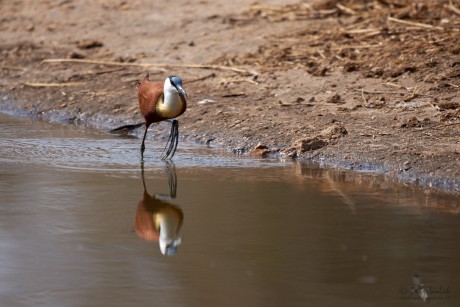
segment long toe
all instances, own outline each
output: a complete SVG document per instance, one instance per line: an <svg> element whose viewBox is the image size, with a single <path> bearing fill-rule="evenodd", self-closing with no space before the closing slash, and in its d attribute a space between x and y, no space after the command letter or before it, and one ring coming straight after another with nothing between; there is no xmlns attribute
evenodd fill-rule
<svg viewBox="0 0 460 307"><path fill-rule="evenodd" d="M173 138L174 137L172 133L171 132L168 138L167 142L160 157L162 161L168 159L168 157L170 153L171 149L171 145L173 142L174 141Z"/></svg>
<svg viewBox="0 0 460 307"><path fill-rule="evenodd" d="M170 140L168 149L165 155L165 159L172 159L173 155L174 157L174 152L175 136L173 132L171 135L171 140Z"/></svg>
<svg viewBox="0 0 460 307"><path fill-rule="evenodd" d="M174 155L178 145L178 122L177 120L173 120L172 122L171 120L171 128L169 136L165 147L161 156L159 157L163 160L168 160L172 159Z"/></svg>
<svg viewBox="0 0 460 307"><path fill-rule="evenodd" d="M175 154L178 144L178 121L174 121L172 126L171 133L172 137L169 149L167 154L169 155L171 160Z"/></svg>

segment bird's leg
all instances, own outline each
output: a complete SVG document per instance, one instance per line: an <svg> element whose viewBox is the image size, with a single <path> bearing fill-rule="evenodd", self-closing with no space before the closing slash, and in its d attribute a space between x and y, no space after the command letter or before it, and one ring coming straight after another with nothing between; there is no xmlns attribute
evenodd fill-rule
<svg viewBox="0 0 460 307"><path fill-rule="evenodd" d="M179 133L178 127L179 125L177 120L173 119L166 120L171 123L171 130L169 135L168 140L161 156L160 157L162 160L171 159L174 155L177 148L178 143Z"/></svg>
<svg viewBox="0 0 460 307"><path fill-rule="evenodd" d="M168 181L169 189L169 193L167 194L154 194L155 198L162 200L170 200L176 198L177 192L177 179L175 165L173 161L169 160L162 161L165 163L165 168Z"/></svg>
<svg viewBox="0 0 460 307"><path fill-rule="evenodd" d="M175 165L173 161L165 161L166 166L166 170L168 179L168 183L170 190L170 196L171 198L175 198L176 197L177 185L177 178L176 174Z"/></svg>
<svg viewBox="0 0 460 307"><path fill-rule="evenodd" d="M147 193L147 190L145 182L144 167L144 161L141 161L140 165L141 169L141 177L144 190L144 193Z"/></svg>
<svg viewBox="0 0 460 307"><path fill-rule="evenodd" d="M143 154L145 150L145 141L149 125L149 124L146 123L145 125L145 129L142 141L140 151L141 149L141 158L143 161Z"/></svg>

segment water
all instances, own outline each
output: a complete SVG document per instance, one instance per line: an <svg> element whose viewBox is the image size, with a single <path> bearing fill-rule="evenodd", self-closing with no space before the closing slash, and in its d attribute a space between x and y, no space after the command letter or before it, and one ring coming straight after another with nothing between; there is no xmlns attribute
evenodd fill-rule
<svg viewBox="0 0 460 307"><path fill-rule="evenodd" d="M139 163L139 139L118 137L86 128L55 125L0 115L0 299L2 306L356 306L395 306L420 305L424 290L432 303L441 306L458 306L460 298L459 198L392 184L378 177L328 170L287 162L242 158L199 145L180 143L174 164L168 165L156 159L165 143L148 140L143 172ZM156 233L146 228L157 218L165 222L161 228L180 242L174 256L163 256L158 241L152 240ZM417 294L410 289L419 287Z"/></svg>

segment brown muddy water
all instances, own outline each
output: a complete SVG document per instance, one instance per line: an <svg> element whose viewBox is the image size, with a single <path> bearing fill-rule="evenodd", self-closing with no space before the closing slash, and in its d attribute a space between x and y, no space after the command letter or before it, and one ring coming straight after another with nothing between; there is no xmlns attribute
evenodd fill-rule
<svg viewBox="0 0 460 307"><path fill-rule="evenodd" d="M2 306L387 306L418 306L425 300L440 306L460 306L459 197L395 184L367 174L335 171L291 162L243 158L200 145L180 143L173 164L165 164L157 159L164 142L148 140L143 172L139 160L139 139L113 136L99 130L15 118L0 114L0 300Z"/></svg>

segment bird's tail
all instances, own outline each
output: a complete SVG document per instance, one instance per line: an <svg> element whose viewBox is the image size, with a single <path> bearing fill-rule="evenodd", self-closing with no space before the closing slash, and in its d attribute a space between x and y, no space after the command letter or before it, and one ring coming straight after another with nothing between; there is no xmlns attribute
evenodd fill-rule
<svg viewBox="0 0 460 307"><path fill-rule="evenodd" d="M129 132L142 126L146 124L142 122L142 123L126 125L115 128L110 130L109 132L112 133Z"/></svg>

